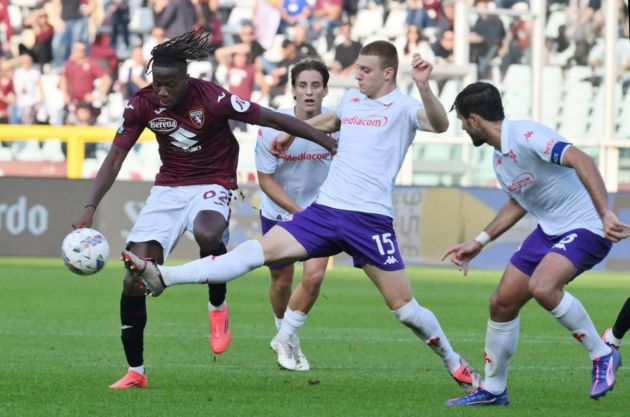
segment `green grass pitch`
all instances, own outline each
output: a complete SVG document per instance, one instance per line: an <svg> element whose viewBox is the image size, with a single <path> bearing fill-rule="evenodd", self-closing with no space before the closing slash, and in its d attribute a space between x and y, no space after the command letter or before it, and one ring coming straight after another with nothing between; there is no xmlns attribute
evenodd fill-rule
<svg viewBox="0 0 630 417"><path fill-rule="evenodd" d="M106 388L127 370L119 338L119 299L123 269L119 261L111 260L103 271L92 277L73 276L58 259L0 258L0 417L54 416L153 417L164 416L243 417L280 416L547 416L630 416L630 372L627 365L620 369L616 389L598 402L588 398L590 383L590 361L580 345L552 317L532 301L522 313L520 342L510 371L509 390L512 403L507 407L454 409L443 406L443 402L462 393L450 378L436 356L390 314L377 290L359 269L337 266L327 274L318 302L300 333L303 349L312 364L311 372L295 373L279 370L268 344L275 333L272 311L268 301L268 271L262 268L228 285L228 298L231 308L232 344L226 353L215 358L208 347L207 296L206 286L184 286L168 289L160 298L148 300L149 320L145 334L145 358L150 387L145 390L113 391ZM488 298L500 278L500 272L473 270L468 278L451 269L409 268L414 294L421 304L435 312L452 343L474 366L481 370ZM586 273L569 286L569 290L584 303L599 331L611 325L622 303L630 293L630 274ZM630 353L625 345L620 354Z"/></svg>

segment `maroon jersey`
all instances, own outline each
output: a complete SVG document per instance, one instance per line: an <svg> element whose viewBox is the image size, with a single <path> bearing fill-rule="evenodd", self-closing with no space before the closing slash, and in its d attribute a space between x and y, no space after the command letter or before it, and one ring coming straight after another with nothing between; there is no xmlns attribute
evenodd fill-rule
<svg viewBox="0 0 630 417"><path fill-rule="evenodd" d="M113 143L123 149L130 150L146 126L155 133L159 146L159 153L162 164L154 184L168 186L210 184L219 184L229 189L237 188L236 172L239 149L239 145L230 128L227 120L232 119L251 124L256 121L260 113L260 106L242 99L213 83L189 77L187 93L171 110L161 107L150 86L145 87L132 96L123 113L124 120L115 137Z"/></svg>

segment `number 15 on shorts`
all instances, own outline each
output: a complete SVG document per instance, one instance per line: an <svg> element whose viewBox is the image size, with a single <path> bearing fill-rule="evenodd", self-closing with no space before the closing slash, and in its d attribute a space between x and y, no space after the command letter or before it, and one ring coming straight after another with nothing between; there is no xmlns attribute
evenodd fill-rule
<svg viewBox="0 0 630 417"><path fill-rule="evenodd" d="M396 252L394 244L391 239L392 233L385 233L381 235L373 235L372 238L376 243L378 250L381 255L390 255Z"/></svg>

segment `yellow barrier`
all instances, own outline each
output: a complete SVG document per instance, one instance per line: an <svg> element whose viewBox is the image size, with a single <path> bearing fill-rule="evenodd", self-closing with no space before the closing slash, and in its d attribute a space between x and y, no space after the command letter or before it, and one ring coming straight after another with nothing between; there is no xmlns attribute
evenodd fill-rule
<svg viewBox="0 0 630 417"><path fill-rule="evenodd" d="M23 125L16 125L0 124L0 140L12 141L13 140L23 140L34 139L42 141L54 139L63 141L67 143L67 162L66 166L67 178L74 179L81 178L84 156L84 143L111 142L116 134L116 128L108 127L84 126L80 127L76 126ZM138 143L156 139L154 135L150 130L145 129L138 140Z"/></svg>

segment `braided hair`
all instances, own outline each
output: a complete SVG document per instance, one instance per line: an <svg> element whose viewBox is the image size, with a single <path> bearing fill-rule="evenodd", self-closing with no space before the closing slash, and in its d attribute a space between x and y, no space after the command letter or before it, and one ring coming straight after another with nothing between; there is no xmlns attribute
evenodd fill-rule
<svg viewBox="0 0 630 417"><path fill-rule="evenodd" d="M163 66L170 66L186 68L187 60L197 60L203 58L208 57L210 48L211 37L211 33L200 30L194 30L168 40L155 46L151 51L151 58L147 64L145 72L148 74L154 65Z"/></svg>

